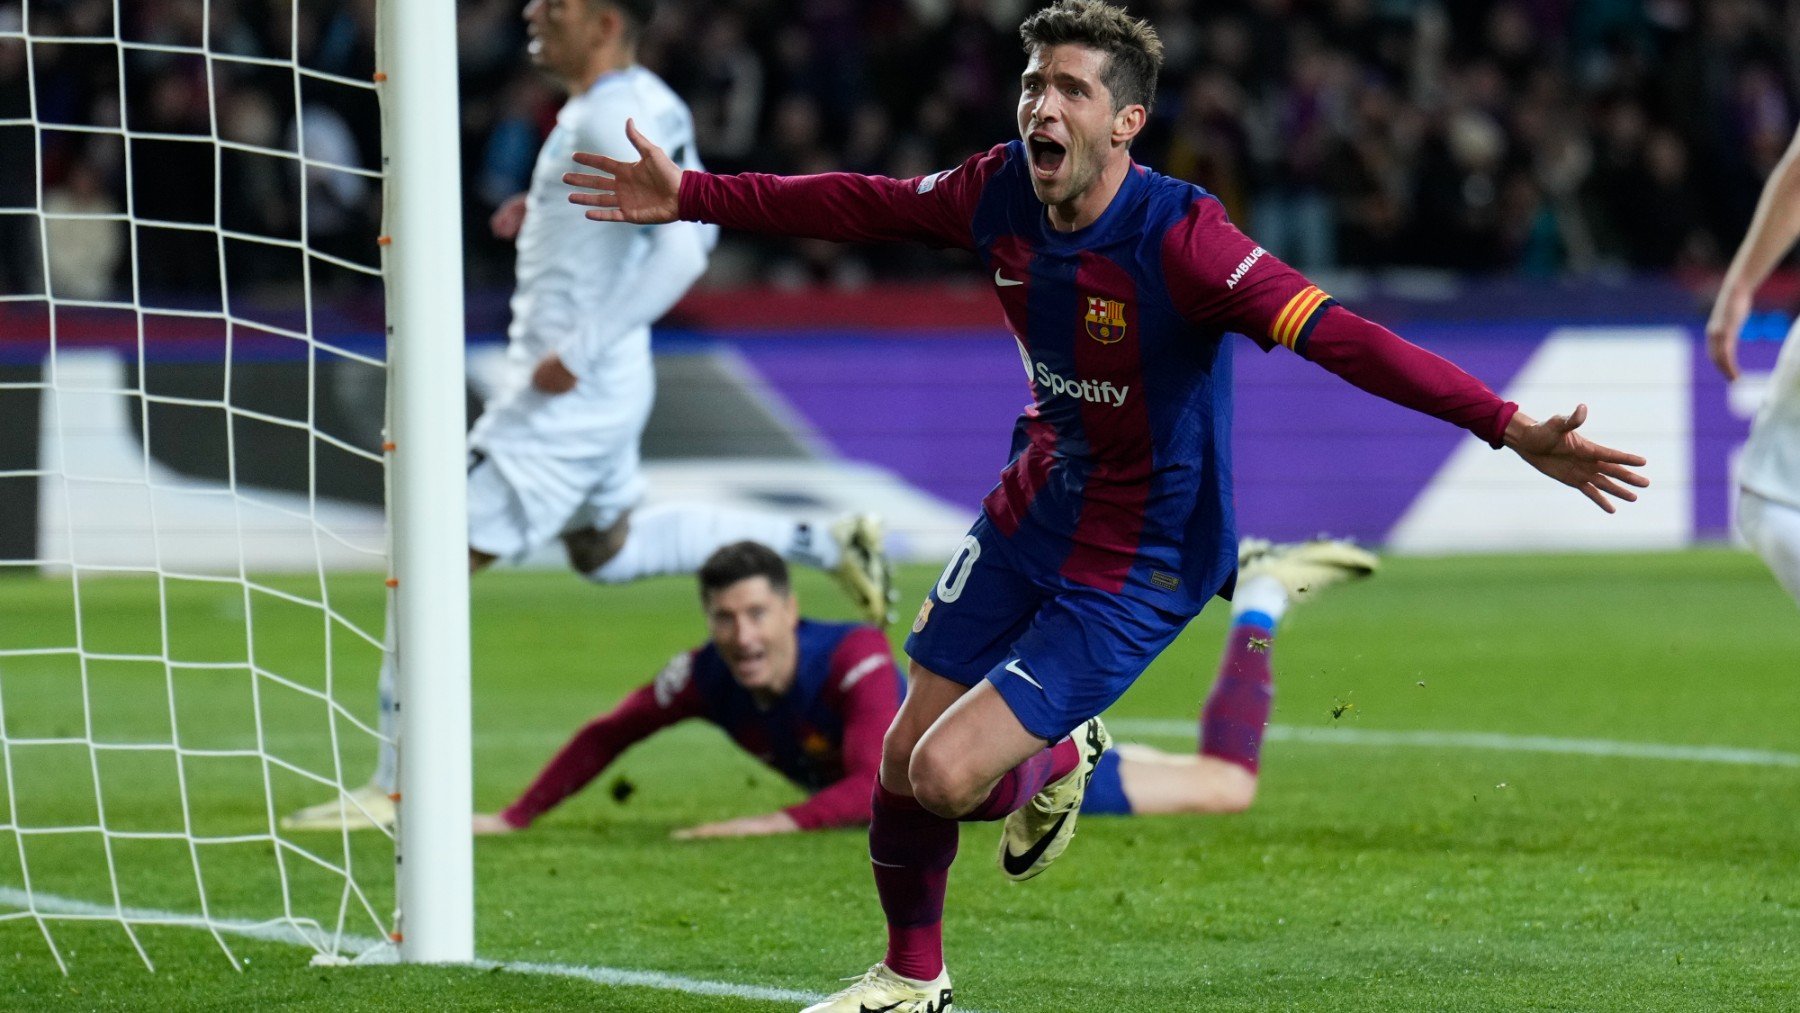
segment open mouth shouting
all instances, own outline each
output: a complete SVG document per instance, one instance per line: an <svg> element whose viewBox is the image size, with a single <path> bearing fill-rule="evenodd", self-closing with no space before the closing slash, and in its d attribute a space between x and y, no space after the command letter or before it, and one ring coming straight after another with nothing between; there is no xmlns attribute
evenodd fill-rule
<svg viewBox="0 0 1800 1013"><path fill-rule="evenodd" d="M1054 177L1062 166L1067 156L1067 147L1053 138L1047 133L1041 130L1032 132L1027 139L1027 147L1029 152L1033 175L1040 180L1048 180Z"/></svg>

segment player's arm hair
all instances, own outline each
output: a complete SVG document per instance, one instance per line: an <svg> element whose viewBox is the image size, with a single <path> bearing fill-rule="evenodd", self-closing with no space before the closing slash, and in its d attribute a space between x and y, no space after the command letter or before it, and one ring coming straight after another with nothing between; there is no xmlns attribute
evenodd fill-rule
<svg viewBox="0 0 1800 1013"><path fill-rule="evenodd" d="M1800 238L1800 128L1762 190L1751 224L1726 273L1722 289L1738 289L1746 296L1753 294Z"/></svg>

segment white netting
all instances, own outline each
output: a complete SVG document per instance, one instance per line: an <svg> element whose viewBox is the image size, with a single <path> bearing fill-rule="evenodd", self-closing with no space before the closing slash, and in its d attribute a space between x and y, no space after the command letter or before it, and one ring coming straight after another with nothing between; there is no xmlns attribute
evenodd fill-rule
<svg viewBox="0 0 1800 1013"><path fill-rule="evenodd" d="M100 923L154 967L146 926L205 927L235 966L229 934L298 937L330 956L389 935L393 841L383 833L283 831L279 818L304 804L340 798L367 773L380 734L366 721L383 652L386 556L383 421L386 351L381 292L379 130L370 4L329 0L30 0L0 6L0 428L0 806L0 932L38 932L63 970L70 942Z"/></svg>

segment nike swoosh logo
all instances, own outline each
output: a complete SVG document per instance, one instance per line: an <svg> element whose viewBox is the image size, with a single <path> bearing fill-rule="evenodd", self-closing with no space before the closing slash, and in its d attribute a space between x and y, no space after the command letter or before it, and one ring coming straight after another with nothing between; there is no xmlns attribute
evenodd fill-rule
<svg viewBox="0 0 1800 1013"><path fill-rule="evenodd" d="M865 1006L859 1003L859 1013L888 1013L898 1007L904 999L878 1008Z"/></svg>
<svg viewBox="0 0 1800 1013"><path fill-rule="evenodd" d="M1008 849L1002 854L1002 866L1009 875L1016 876L1023 874L1034 864L1058 833L1070 814L1065 811L1044 835L1022 854L1015 855Z"/></svg>
<svg viewBox="0 0 1800 1013"><path fill-rule="evenodd" d="M1006 670L1018 676L1043 692L1044 687L1035 679L1019 666L1019 661L1015 659L1009 662L1004 666Z"/></svg>
<svg viewBox="0 0 1800 1013"><path fill-rule="evenodd" d="M997 268L994 276L995 284L1000 287L1007 287L1023 285L1025 283L1021 280L1013 280L1007 279L1002 276L1001 269Z"/></svg>

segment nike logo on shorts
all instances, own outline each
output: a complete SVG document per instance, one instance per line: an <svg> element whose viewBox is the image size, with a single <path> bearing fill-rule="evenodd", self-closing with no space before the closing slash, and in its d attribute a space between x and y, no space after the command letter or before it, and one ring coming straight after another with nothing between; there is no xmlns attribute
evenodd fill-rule
<svg viewBox="0 0 1800 1013"><path fill-rule="evenodd" d="M1009 287L1022 285L1025 283L1020 280L1013 280L1004 278L1001 272L1001 269L997 268L994 276L995 284L1000 287Z"/></svg>

